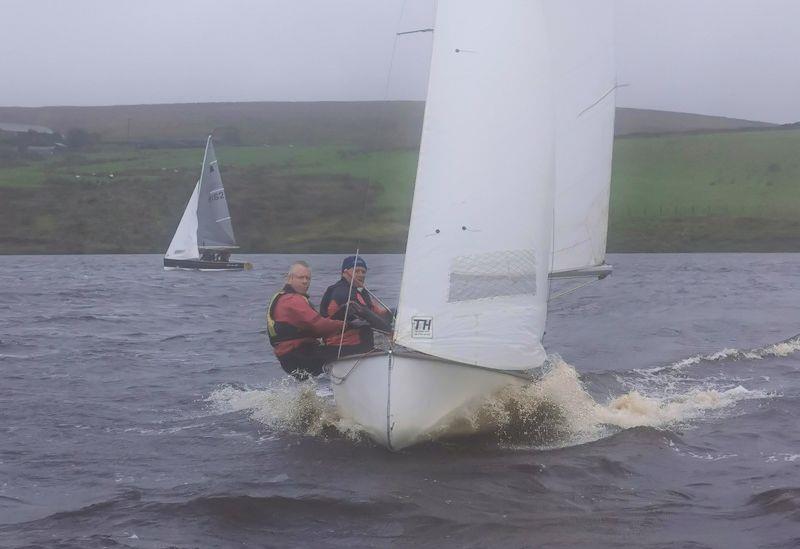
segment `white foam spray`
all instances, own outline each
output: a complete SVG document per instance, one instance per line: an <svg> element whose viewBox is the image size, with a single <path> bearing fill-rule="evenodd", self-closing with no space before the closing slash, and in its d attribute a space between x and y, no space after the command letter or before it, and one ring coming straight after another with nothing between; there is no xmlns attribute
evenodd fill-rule
<svg viewBox="0 0 800 549"><path fill-rule="evenodd" d="M586 389L575 369L557 356L550 357L549 370L538 383L506 389L492 398L472 416L473 423L481 430L490 424L502 439L513 444L530 444L536 446L561 446L582 443L601 438L619 430L642 426L662 428L696 419L711 410L726 408L741 400L767 396L759 391L751 391L739 386L724 390L709 388L694 388L682 393L645 394L635 389L611 399L605 403L596 401Z"/></svg>
<svg viewBox="0 0 800 549"><path fill-rule="evenodd" d="M227 386L214 391L206 400L218 413L245 412L255 421L264 425L274 432L286 432L314 436L327 436L338 433L357 440L361 435L357 427L341 419L336 412L330 391L320 386L313 380L298 382L290 378L285 378L263 389L241 388Z"/></svg>
<svg viewBox="0 0 800 549"><path fill-rule="evenodd" d="M510 387L490 397L478 407L468 410L454 420L453 429L462 433L465 422L474 431L495 433L500 440L511 444L542 447L568 446L599 439L624 429L639 427L667 428L677 424L685 424L713 411L727 408L742 400L774 396L737 385L702 382L678 377L684 368L705 362L783 357L800 351L800 336L788 340L757 349L748 350L724 349L715 353L691 357L664 367L634 371L636 375L619 380L627 390L624 394L597 400L588 392L576 370L556 355L550 356L545 375L539 380L521 387ZM313 436L344 436L356 440L364 437L358 426L342 419L337 413L330 388L311 380L300 383L286 378L265 388L257 389L226 386L213 392L207 400L218 413L245 412L254 420L276 433L287 432Z"/></svg>

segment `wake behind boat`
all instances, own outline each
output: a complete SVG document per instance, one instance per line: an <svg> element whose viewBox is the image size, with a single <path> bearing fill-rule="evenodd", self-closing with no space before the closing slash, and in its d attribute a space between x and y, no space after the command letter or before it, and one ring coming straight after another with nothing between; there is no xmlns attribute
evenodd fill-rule
<svg viewBox="0 0 800 549"><path fill-rule="evenodd" d="M227 271L249 269L253 266L249 263L230 261L230 253L238 247L236 243L223 185L212 141L212 135L208 136L200 179L196 184L164 259L164 269L169 270L179 269L209 271Z"/></svg>
<svg viewBox="0 0 800 549"><path fill-rule="evenodd" d="M395 450L433 438L454 435L466 424L461 420L500 390L532 381L539 374L547 356L542 344L546 320L550 278L605 277L610 272L605 260L614 112L613 14L611 1L583 0L517 0L495 3L472 0L440 0L437 5L432 63L423 134L392 350L339 360L329 366L337 408L342 418L360 425L376 442Z"/></svg>

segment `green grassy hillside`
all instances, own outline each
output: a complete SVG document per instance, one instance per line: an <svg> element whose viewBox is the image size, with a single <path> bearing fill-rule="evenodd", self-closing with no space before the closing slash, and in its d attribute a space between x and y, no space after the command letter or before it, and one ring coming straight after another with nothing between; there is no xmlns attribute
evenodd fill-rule
<svg viewBox="0 0 800 549"><path fill-rule="evenodd" d="M217 147L217 153L238 240L244 251L350 251L359 240L366 251L403 250L417 157L416 150L366 151L349 147ZM166 248L197 178L203 155L202 149L140 150L117 147L96 152L56 157L19 167L0 169L0 253L158 252Z"/></svg>
<svg viewBox="0 0 800 549"><path fill-rule="evenodd" d="M412 128L419 130L420 104L408 103L390 116L382 108L357 114L351 106L294 115L269 111L294 130L298 143L282 134L283 143L270 143L265 137L276 128L264 128L257 118L232 128L247 138L238 146L218 144L217 151L237 235L244 252L295 251L350 252L359 241L366 252L402 251L406 237L417 154ZM609 251L800 251L800 129L760 130L750 131L619 138L615 145L609 240ZM196 179L202 159L202 145L189 148L144 148L108 139L121 136L119 128L103 135L99 146L46 158L8 155L0 158L0 253L159 252L166 248ZM152 125L143 141L178 139L198 140L216 120L205 120L190 106L150 118ZM55 111L67 124L80 123L93 132L121 112L110 107L78 119L63 119L72 110ZM42 113L39 117L24 121L63 128ZM370 139L386 128L402 128L382 139ZM659 112L654 124L666 116ZM349 112L357 121L345 118Z"/></svg>
<svg viewBox="0 0 800 549"><path fill-rule="evenodd" d="M800 131L795 130L770 131L617 139L615 149L611 210L610 249L630 251L743 251L800 250Z"/></svg>

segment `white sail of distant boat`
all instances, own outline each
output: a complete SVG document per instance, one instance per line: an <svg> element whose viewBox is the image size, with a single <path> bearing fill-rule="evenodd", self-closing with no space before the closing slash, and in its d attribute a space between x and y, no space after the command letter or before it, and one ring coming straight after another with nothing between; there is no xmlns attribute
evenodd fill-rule
<svg viewBox="0 0 800 549"><path fill-rule="evenodd" d="M195 186L189 201L183 214L177 229L166 253L164 258L180 260L199 260L200 255L197 243L197 227L198 223L197 210L198 195L200 186L199 181Z"/></svg>
<svg viewBox="0 0 800 549"><path fill-rule="evenodd" d="M196 184L182 217L164 258L164 268L169 269L227 270L240 270L248 267L250 263L232 262L227 260L228 252L237 248L226 197L211 136L208 136L200 178Z"/></svg>
<svg viewBox="0 0 800 549"><path fill-rule="evenodd" d="M343 417L361 426L373 439L395 450L452 431L453 421L503 387L530 382L529 374L547 359L542 340L546 319L550 276L560 273L603 275L607 214L613 116L614 74L610 46L611 0L438 0L427 104L407 247L392 351L339 360L330 367L337 407Z"/></svg>

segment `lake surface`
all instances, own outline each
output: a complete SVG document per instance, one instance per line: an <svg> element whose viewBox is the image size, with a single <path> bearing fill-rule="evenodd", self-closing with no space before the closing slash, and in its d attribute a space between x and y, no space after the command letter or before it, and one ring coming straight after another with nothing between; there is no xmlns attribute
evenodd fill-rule
<svg viewBox="0 0 800 549"><path fill-rule="evenodd" d="M800 536L800 338L800 255L790 254L610 255L614 276L552 302L545 344L554 355L549 373L535 386L487 409L499 423L498 432L465 440L432 443L394 454L339 429L327 381L305 386L287 380L264 340L264 306L294 256L252 255L253 271L238 273L163 272L160 256L1 256L0 263L0 547L9 547L485 547L799 547ZM396 303L403 257L368 255L370 287L391 304ZM312 293L316 300L335 279L341 256L309 256L315 269Z"/></svg>

